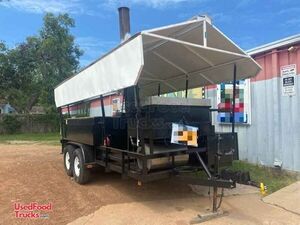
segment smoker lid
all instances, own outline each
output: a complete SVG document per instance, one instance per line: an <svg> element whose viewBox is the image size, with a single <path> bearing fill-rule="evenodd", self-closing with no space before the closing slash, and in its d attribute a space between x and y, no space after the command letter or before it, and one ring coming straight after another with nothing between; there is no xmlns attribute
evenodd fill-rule
<svg viewBox="0 0 300 225"><path fill-rule="evenodd" d="M193 20L181 23L140 32L121 44L116 48L59 85L54 89L56 106L59 107L94 98L118 90L135 85L139 85L141 97L156 95L159 83L161 94L185 89L186 79L189 79L189 88L191 88L224 82L232 80L234 63L237 67L237 79L243 79L255 76L261 68L252 58L235 44L220 31L216 27L211 24L209 19L205 17L198 17Z"/></svg>

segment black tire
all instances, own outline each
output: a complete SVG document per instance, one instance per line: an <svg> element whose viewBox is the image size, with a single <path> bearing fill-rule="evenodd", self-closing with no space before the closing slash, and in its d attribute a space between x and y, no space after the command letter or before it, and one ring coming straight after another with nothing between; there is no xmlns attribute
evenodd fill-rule
<svg viewBox="0 0 300 225"><path fill-rule="evenodd" d="M67 175L71 177L73 176L73 160L74 162L73 158L74 148L71 146L66 146L64 149L63 159L64 161L64 167ZM68 164L67 162L68 160Z"/></svg>
<svg viewBox="0 0 300 225"><path fill-rule="evenodd" d="M90 170L88 169L84 166L84 162L82 154L81 149L77 148L74 152L73 163L73 175L75 182L79 183L80 184L84 184L88 182L90 178ZM74 167L78 166L77 167L77 168Z"/></svg>

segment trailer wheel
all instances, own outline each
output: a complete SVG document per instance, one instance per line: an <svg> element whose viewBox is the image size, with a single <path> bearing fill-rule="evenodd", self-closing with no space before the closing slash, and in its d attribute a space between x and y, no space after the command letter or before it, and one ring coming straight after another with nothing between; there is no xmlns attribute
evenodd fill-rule
<svg viewBox="0 0 300 225"><path fill-rule="evenodd" d="M73 160L74 158L73 165L73 173L74 179L77 183L82 184L84 184L88 182L90 177L90 170L89 170L84 166L84 162L81 150L78 148L74 151L74 155Z"/></svg>
<svg viewBox="0 0 300 225"><path fill-rule="evenodd" d="M73 175L73 158L72 160L73 148L71 146L67 146L66 148L65 146L64 153L64 167L67 174L67 175L72 177Z"/></svg>

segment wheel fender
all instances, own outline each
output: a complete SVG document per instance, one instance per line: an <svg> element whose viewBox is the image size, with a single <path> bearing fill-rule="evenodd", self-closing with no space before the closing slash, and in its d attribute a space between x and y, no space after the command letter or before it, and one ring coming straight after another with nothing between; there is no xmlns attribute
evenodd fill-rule
<svg viewBox="0 0 300 225"><path fill-rule="evenodd" d="M78 143L74 142L68 142L68 144L73 146L75 151L75 148L79 148L81 152L83 157L84 163L92 162L93 160L93 156L92 152L91 147Z"/></svg>
<svg viewBox="0 0 300 225"><path fill-rule="evenodd" d="M75 146L70 144L66 144L63 148L62 154L63 153L68 150L71 149L69 150L74 151L76 147Z"/></svg>

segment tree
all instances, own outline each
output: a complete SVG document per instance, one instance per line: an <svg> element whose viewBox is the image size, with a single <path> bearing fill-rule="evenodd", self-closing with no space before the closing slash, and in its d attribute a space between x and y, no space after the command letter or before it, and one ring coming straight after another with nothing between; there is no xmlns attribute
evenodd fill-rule
<svg viewBox="0 0 300 225"><path fill-rule="evenodd" d="M46 105L54 105L53 88L62 81L74 73L79 69L79 59L83 52L79 48L78 46L74 44L74 37L70 33L70 28L74 27L75 23L73 19L68 16L68 14L63 14L56 16L52 14L48 13L44 18L44 25L40 33L41 43L41 47L39 53L41 57L40 64L40 71L42 75L43 79L43 93L40 100Z"/></svg>
<svg viewBox="0 0 300 225"><path fill-rule="evenodd" d="M15 48L7 51L5 56L2 61L2 75L5 81L1 82L4 97L2 96L7 102L11 103L16 110L21 113L28 111L32 108L33 105L37 103L37 99L40 91L40 81L38 72L36 69L37 67L36 54L39 43L39 39L31 37L27 39L26 43L22 43Z"/></svg>
<svg viewBox="0 0 300 225"><path fill-rule="evenodd" d="M33 106L37 104L42 105L49 110L54 110L53 90L56 85L74 73L79 69L79 59L82 54L82 52L74 42L74 37L70 34L70 29L75 26L74 20L66 14L54 15L49 13L44 16L44 24L38 35L29 37L15 48L8 50L4 43L0 43L0 87L2 91L0 94L0 98L4 98L7 101L20 113L29 112Z"/></svg>
<svg viewBox="0 0 300 225"><path fill-rule="evenodd" d="M8 50L4 42L0 42L0 90L2 90L2 92L7 88L6 85L9 82L7 74L9 74L12 69L10 66L9 61L7 55Z"/></svg>

